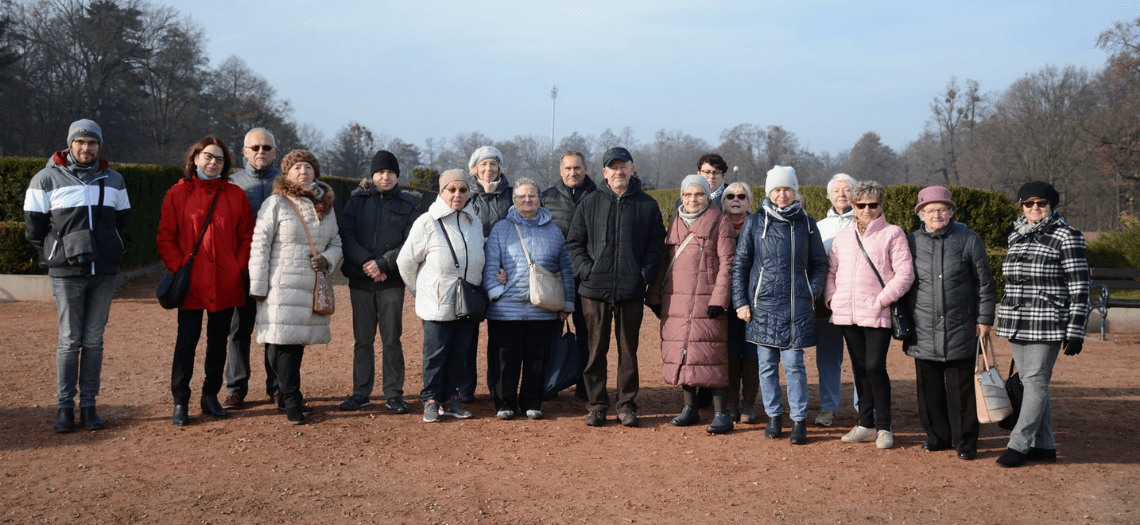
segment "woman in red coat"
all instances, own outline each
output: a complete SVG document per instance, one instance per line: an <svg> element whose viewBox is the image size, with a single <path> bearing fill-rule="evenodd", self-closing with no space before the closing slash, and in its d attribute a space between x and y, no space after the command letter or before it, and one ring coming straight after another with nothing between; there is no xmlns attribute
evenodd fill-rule
<svg viewBox="0 0 1140 525"><path fill-rule="evenodd" d="M180 426L189 425L188 406L195 350L201 334L203 311L207 312L205 371L201 400L202 412L220 418L228 415L217 399L223 380L227 340L234 308L244 304L254 220L248 200L243 190L227 181L233 160L230 151L220 139L208 135L187 151L183 178L168 191L163 202L156 247L167 270L174 273L188 261L202 231L206 227L193 264L187 297L178 311L178 328L171 375L171 389L175 403L173 423Z"/></svg>

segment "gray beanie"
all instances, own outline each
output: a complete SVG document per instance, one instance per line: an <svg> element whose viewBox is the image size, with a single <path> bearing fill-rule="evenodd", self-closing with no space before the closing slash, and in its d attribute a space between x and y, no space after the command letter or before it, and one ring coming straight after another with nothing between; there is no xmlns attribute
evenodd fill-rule
<svg viewBox="0 0 1140 525"><path fill-rule="evenodd" d="M494 158L499 165L501 170L503 163L503 156L499 150L493 146L484 146L477 149L470 157L468 169L473 170L477 164L489 158Z"/></svg>
<svg viewBox="0 0 1140 525"><path fill-rule="evenodd" d="M85 137L95 139L101 146L103 143L102 134L100 126L94 121L87 119L82 119L74 122L69 127L67 143L69 146L77 138Z"/></svg>
<svg viewBox="0 0 1140 525"><path fill-rule="evenodd" d="M682 195L687 187L693 185L699 186L704 192L709 197L711 194L710 186L707 180L703 176L696 174L685 176L682 182L680 188Z"/></svg>

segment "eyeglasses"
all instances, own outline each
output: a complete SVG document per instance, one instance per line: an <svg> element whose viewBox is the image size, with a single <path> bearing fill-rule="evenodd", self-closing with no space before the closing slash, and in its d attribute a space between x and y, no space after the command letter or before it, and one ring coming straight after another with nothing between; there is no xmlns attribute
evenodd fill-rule
<svg viewBox="0 0 1140 525"><path fill-rule="evenodd" d="M928 215L944 215L949 214L952 210L948 208L922 208L921 213Z"/></svg>
<svg viewBox="0 0 1140 525"><path fill-rule="evenodd" d="M854 206L859 209L869 208L873 210L878 208L881 204L877 202L871 203L855 203Z"/></svg>
<svg viewBox="0 0 1140 525"><path fill-rule="evenodd" d="M254 152L270 152L274 150L274 146L268 145L255 145L251 146L246 146L246 148Z"/></svg>
<svg viewBox="0 0 1140 525"><path fill-rule="evenodd" d="M217 162L219 164L224 164L225 160L224 156L216 156L204 151L199 153L202 155L204 159L207 163L213 162Z"/></svg>
<svg viewBox="0 0 1140 525"><path fill-rule="evenodd" d="M724 172L719 170L702 170L698 172L702 175L713 176L720 176L724 175Z"/></svg>
<svg viewBox="0 0 1140 525"><path fill-rule="evenodd" d="M453 193L459 192L458 193L464 194L468 193L468 188L466 187L460 187L456 188L454 187L450 187L452 188L447 188L446 191Z"/></svg>
<svg viewBox="0 0 1140 525"><path fill-rule="evenodd" d="M528 194L524 195L516 195L514 199L521 201L534 200L538 200L539 196L536 194Z"/></svg>
<svg viewBox="0 0 1140 525"><path fill-rule="evenodd" d="M1047 200L1035 200L1031 201L1023 201L1020 203L1022 207L1028 209L1036 207L1041 209L1045 209L1049 204Z"/></svg>
<svg viewBox="0 0 1140 525"><path fill-rule="evenodd" d="M747 194L741 194L725 193L724 198L728 200L747 200Z"/></svg>

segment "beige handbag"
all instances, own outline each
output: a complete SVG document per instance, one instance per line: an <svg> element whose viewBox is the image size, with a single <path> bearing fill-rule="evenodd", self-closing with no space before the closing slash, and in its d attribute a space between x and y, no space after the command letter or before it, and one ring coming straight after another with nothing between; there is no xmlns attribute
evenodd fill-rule
<svg viewBox="0 0 1140 525"><path fill-rule="evenodd" d="M975 374L975 391L978 420L982 423L997 423L1014 412L999 370L996 365L991 342L988 337L979 337Z"/></svg>
<svg viewBox="0 0 1140 525"><path fill-rule="evenodd" d="M529 273L529 296L531 304L552 312L560 312L565 310L565 293L561 275L553 273L532 261L523 238L519 225L515 222L515 228L518 233L522 247L528 263Z"/></svg>

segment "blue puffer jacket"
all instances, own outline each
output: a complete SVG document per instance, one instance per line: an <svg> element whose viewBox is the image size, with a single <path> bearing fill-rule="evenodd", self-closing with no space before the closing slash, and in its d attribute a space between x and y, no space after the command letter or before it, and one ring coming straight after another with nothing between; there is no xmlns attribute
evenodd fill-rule
<svg viewBox="0 0 1140 525"><path fill-rule="evenodd" d="M822 294L828 270L829 261L815 221L804 212L800 204L796 203L779 212L766 198L757 213L748 217L738 238L733 267L733 308L750 305L752 317L746 328L746 339L755 344L782 349L811 347L816 345L814 299Z"/></svg>
<svg viewBox="0 0 1140 525"><path fill-rule="evenodd" d="M529 300L529 267L515 225L519 226L532 260L549 271L561 274L565 297L565 312L574 312L574 280L571 262L562 233L552 220L549 210L540 207L534 219L524 219L512 205L504 219L495 224L485 245L486 262L483 268L483 286L492 300L488 308L488 319L506 321L557 320L560 315L531 304ZM507 274L507 284L500 284L496 276L502 268Z"/></svg>

